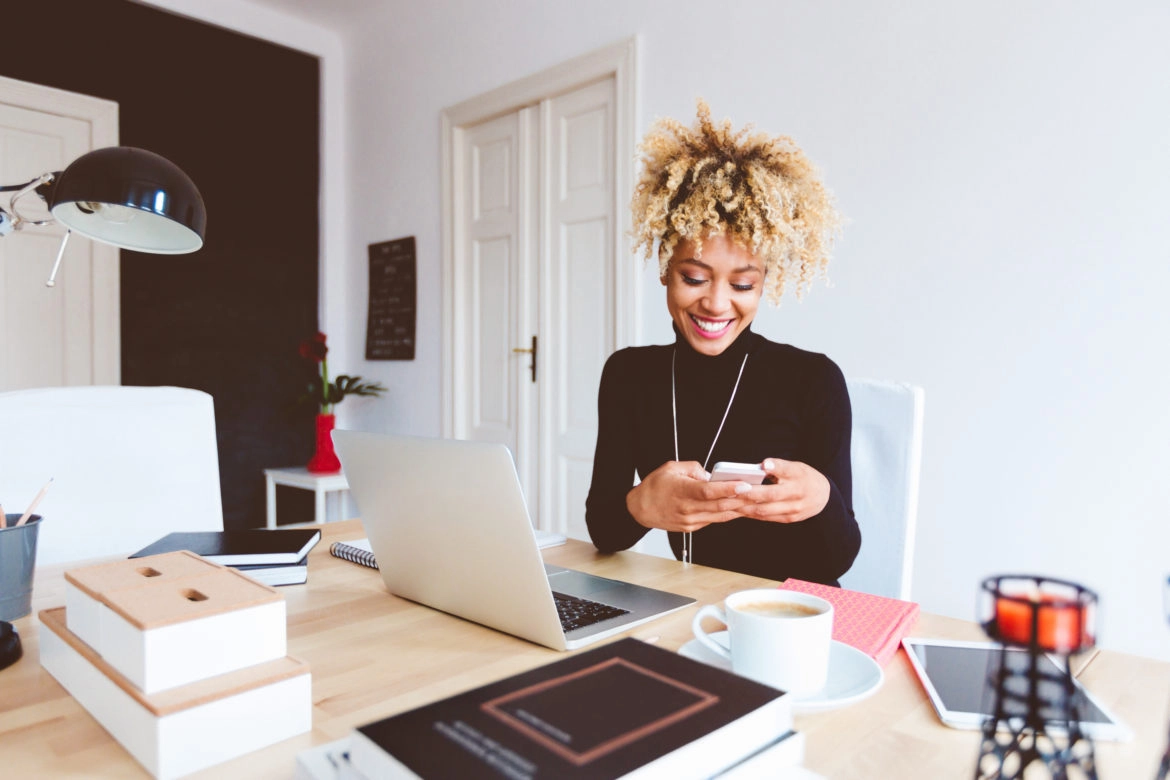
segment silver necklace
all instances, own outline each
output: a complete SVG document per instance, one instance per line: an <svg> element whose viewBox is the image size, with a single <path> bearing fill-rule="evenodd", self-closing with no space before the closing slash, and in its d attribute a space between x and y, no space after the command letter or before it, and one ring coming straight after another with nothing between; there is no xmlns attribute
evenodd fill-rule
<svg viewBox="0 0 1170 780"><path fill-rule="evenodd" d="M724 413L703 464L704 471L708 468L709 462L737 392L749 353L745 353L734 385ZM680 460L679 456L677 422L676 379L675 367L677 352L677 348L672 351L672 417L674 437L674 453L676 462ZM693 562L693 543L692 532L684 532L682 544L682 562L687 563Z"/></svg>

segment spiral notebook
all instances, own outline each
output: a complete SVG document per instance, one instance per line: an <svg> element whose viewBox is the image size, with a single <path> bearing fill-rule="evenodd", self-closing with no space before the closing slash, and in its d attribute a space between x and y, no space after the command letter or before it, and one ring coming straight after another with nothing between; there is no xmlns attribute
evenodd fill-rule
<svg viewBox="0 0 1170 780"><path fill-rule="evenodd" d="M368 538L335 542L330 547L330 553L336 557L365 566L377 569L378 566Z"/></svg>
<svg viewBox="0 0 1170 780"><path fill-rule="evenodd" d="M335 556L351 562L377 569L378 566L368 538L335 542L330 546L330 553ZM566 536L537 529L535 533L538 544L541 548L556 546L565 543Z"/></svg>

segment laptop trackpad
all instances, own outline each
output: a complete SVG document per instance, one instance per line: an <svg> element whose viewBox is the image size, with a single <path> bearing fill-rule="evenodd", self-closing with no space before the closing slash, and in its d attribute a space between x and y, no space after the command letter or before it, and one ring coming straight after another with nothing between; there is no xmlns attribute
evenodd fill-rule
<svg viewBox="0 0 1170 780"><path fill-rule="evenodd" d="M595 601L628 610L632 614L625 619L644 618L694 602L694 599L622 581L610 579L573 570L554 570L549 572L549 583L554 591Z"/></svg>
<svg viewBox="0 0 1170 780"><path fill-rule="evenodd" d="M569 595L601 601L605 601L603 594L607 591L617 588L625 588L627 583L588 574L578 571L556 567L547 567L549 583L553 591Z"/></svg>

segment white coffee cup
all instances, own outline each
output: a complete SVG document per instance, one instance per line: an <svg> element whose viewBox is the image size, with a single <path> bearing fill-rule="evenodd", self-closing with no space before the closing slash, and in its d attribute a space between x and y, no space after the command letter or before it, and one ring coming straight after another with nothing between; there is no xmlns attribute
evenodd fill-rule
<svg viewBox="0 0 1170 780"><path fill-rule="evenodd" d="M706 648L729 660L733 672L799 696L811 694L823 689L827 681L833 620L833 605L824 599L804 593L772 588L740 591L727 596L723 605L706 605L693 617L692 628L695 636ZM727 626L730 650L711 638L701 625L703 617L715 617Z"/></svg>

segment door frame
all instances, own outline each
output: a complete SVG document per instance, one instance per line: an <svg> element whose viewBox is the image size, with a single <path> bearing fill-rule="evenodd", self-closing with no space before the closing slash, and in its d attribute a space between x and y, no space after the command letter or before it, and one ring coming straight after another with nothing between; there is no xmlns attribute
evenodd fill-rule
<svg viewBox="0 0 1170 780"><path fill-rule="evenodd" d="M466 184L461 166L456 164L464 128L534 104L602 78L613 77L615 84L615 147L613 176L615 199L614 263L615 337L618 348L635 344L640 340L640 322L637 315L641 292L641 274L639 265L631 261L626 238L630 230L629 201L632 194L638 106L638 39L637 35L573 59L444 109L441 115L442 155L441 165L442 335L442 435L451 439L463 433L455 412L468 388L455 387L456 366L467 362L466 348L458 339L466 312L456 274L462 244L457 199Z"/></svg>
<svg viewBox="0 0 1170 780"><path fill-rule="evenodd" d="M119 385L121 362L120 339L121 330L120 309L120 249L102 242L90 241L92 262L91 278L92 362L91 385ZM90 124L90 150L118 145L119 132L119 104L113 101L6 77L0 75L0 102L30 110L79 120Z"/></svg>

